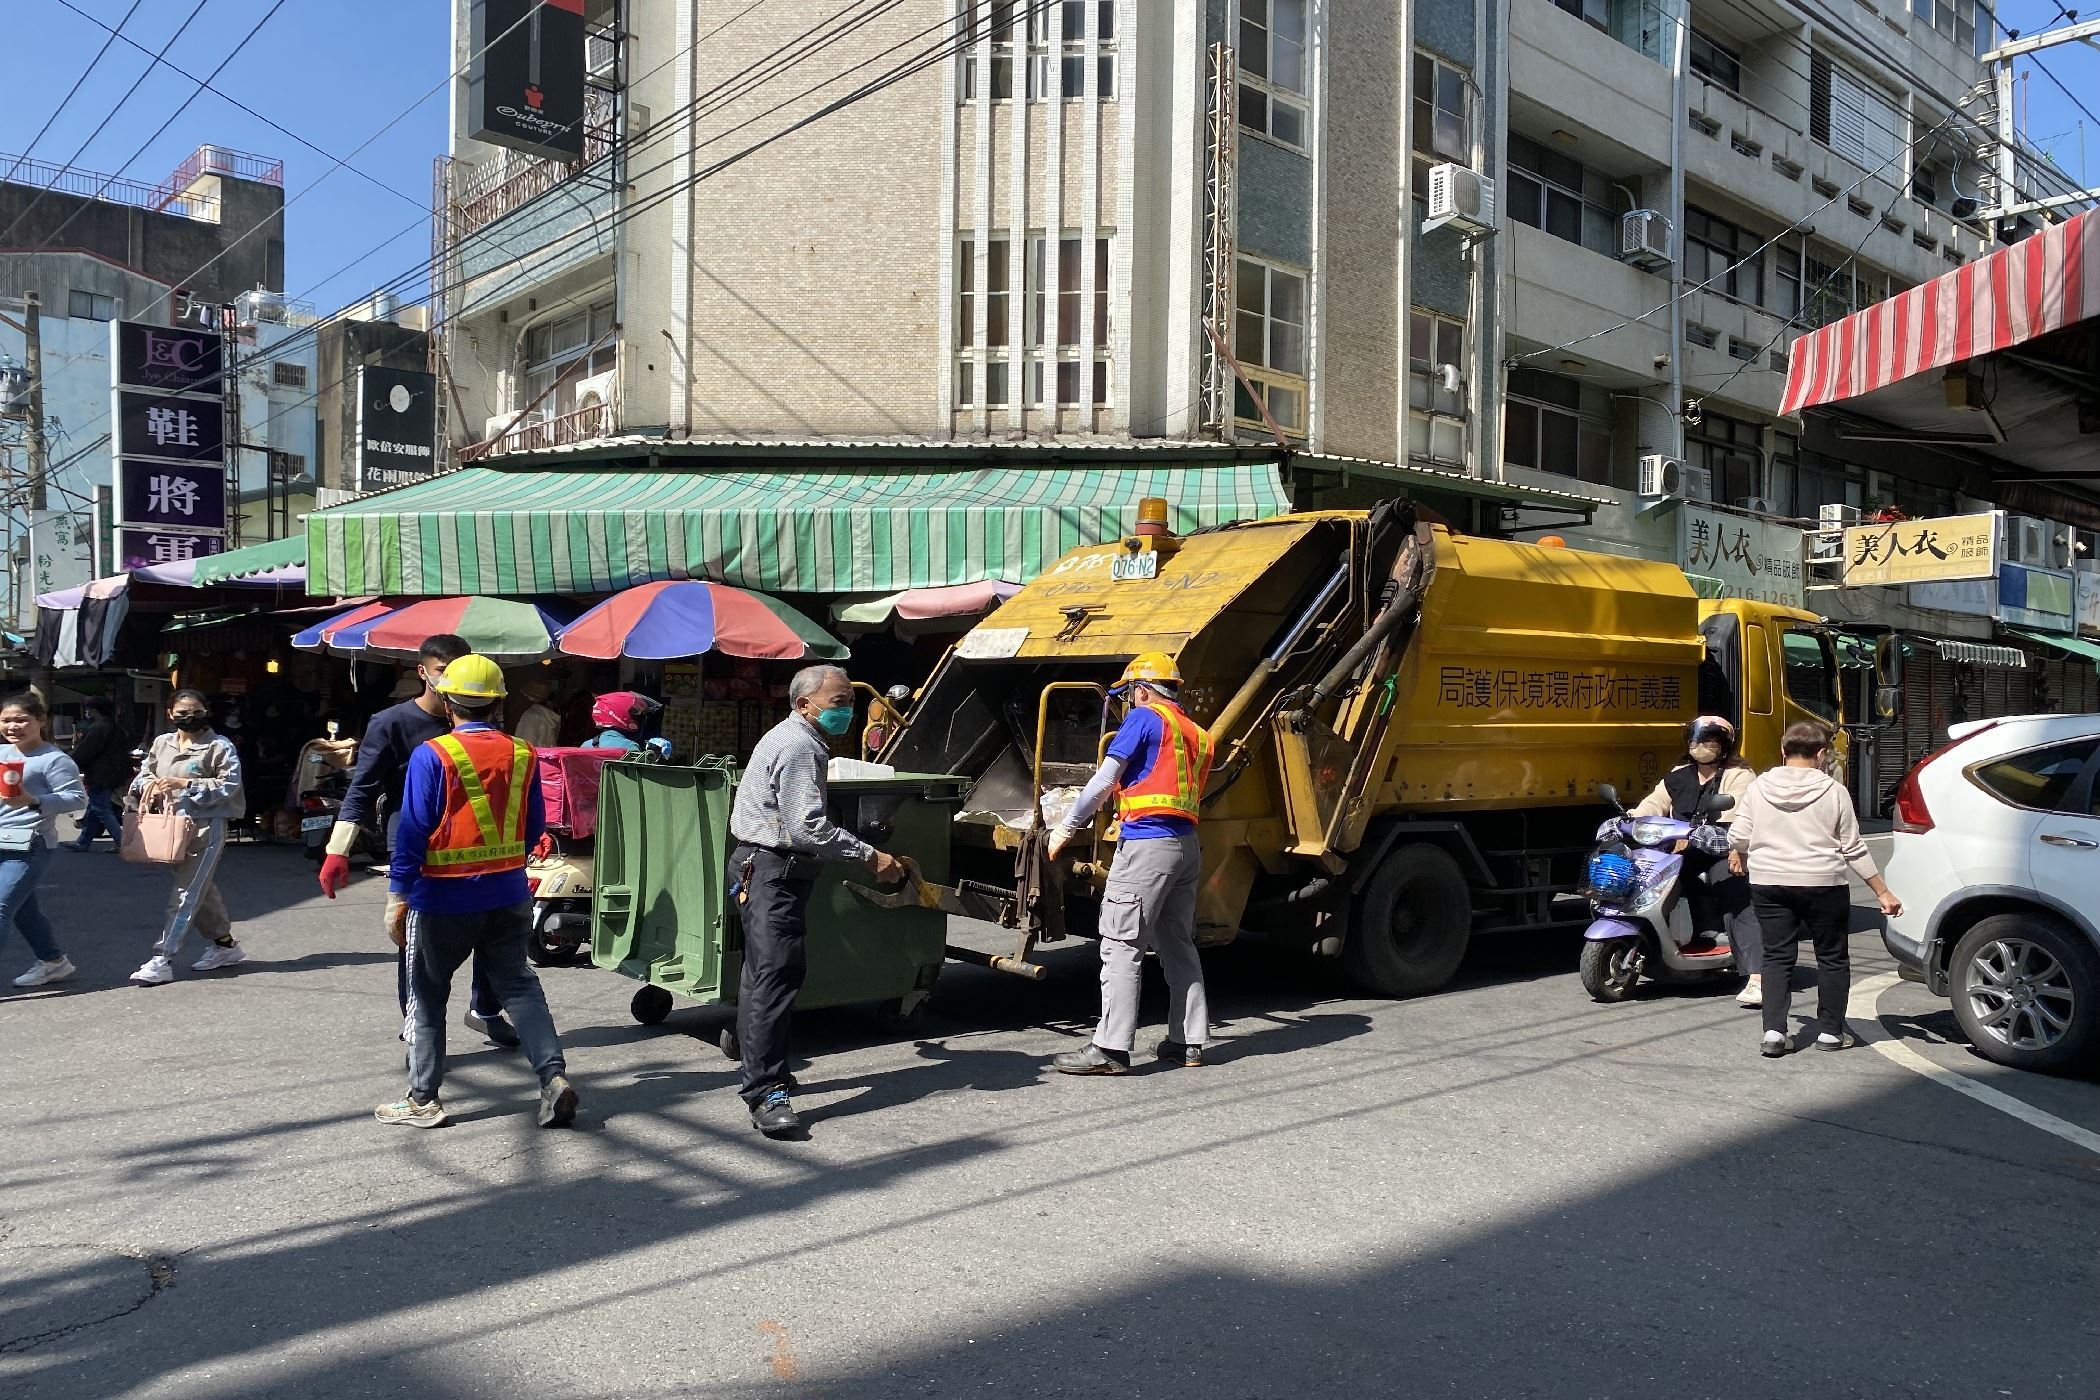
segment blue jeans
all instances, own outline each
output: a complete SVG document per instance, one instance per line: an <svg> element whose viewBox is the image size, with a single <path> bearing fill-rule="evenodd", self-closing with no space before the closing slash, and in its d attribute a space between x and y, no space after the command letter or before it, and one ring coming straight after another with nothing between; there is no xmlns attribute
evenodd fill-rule
<svg viewBox="0 0 2100 1400"><path fill-rule="evenodd" d="M96 836L106 834L114 841L121 843L123 826L114 806L114 791L89 789L87 807L80 820L79 832L75 844L83 848L92 843Z"/></svg>
<svg viewBox="0 0 2100 1400"><path fill-rule="evenodd" d="M51 924L39 908L34 892L51 854L49 848L40 840L31 850L16 852L0 852L0 938L10 923L20 930L34 953L42 961L56 961L64 956L54 939Z"/></svg>

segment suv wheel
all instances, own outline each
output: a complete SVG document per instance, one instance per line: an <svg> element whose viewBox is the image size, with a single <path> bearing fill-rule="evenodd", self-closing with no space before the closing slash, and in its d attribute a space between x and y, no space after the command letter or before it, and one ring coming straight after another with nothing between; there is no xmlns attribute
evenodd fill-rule
<svg viewBox="0 0 2100 1400"><path fill-rule="evenodd" d="M2038 912L1994 915L1980 921L1957 944L1950 959L1950 989L1957 1021L1974 1046L1988 1058L2014 1068L2047 1073L2072 1072L2086 1067L2100 1047L2100 957L2089 940L2058 919Z"/></svg>

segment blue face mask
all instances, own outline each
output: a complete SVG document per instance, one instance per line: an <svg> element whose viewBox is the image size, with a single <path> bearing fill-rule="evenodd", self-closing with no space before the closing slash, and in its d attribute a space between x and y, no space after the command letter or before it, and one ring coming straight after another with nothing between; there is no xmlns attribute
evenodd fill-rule
<svg viewBox="0 0 2100 1400"><path fill-rule="evenodd" d="M832 736L843 735L850 728L855 712L851 705L841 705L822 709L816 717L816 722L823 731Z"/></svg>

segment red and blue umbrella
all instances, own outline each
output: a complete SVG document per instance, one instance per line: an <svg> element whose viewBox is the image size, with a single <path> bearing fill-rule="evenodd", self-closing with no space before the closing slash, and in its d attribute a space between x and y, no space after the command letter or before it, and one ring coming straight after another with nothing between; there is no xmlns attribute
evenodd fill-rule
<svg viewBox="0 0 2100 1400"><path fill-rule="evenodd" d="M619 658L671 660L713 652L736 657L773 660L844 659L850 651L806 617L776 598L718 583L696 580L656 581L627 589L584 613L560 633L557 646L565 654L603 660Z"/></svg>
<svg viewBox="0 0 2100 1400"><path fill-rule="evenodd" d="M532 660L546 655L562 626L557 619L533 603L479 596L425 599L400 607L373 623L363 635L366 649L406 656L415 654L429 636L448 633L460 636L474 651L498 661Z"/></svg>
<svg viewBox="0 0 2100 1400"><path fill-rule="evenodd" d="M291 641L293 648L342 654L359 652L365 648L367 635L372 626L395 611L394 605L376 601L368 601L295 634Z"/></svg>

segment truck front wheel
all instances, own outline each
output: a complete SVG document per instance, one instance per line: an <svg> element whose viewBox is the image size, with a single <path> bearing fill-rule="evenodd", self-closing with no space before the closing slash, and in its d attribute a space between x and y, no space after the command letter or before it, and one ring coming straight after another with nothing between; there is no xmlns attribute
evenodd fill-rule
<svg viewBox="0 0 2100 1400"><path fill-rule="evenodd" d="M1415 996L1438 990L1454 975L1464 955L1471 930L1472 915L1469 886L1456 862L1442 850L1428 844L1408 843L1389 849L1355 903L1353 922L1341 952L1343 967L1352 980L1366 990L1389 998Z"/></svg>

